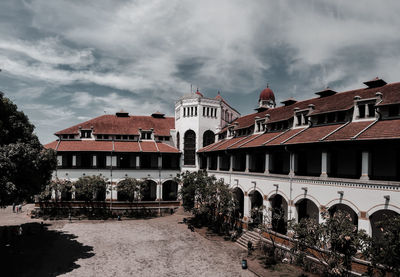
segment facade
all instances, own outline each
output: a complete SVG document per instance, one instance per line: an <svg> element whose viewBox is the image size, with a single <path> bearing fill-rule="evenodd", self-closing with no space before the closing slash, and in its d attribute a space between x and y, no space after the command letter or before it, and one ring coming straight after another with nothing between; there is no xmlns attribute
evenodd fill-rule
<svg viewBox="0 0 400 277"><path fill-rule="evenodd" d="M291 99L284 100L281 106L276 105L274 92L268 87L261 92L255 113L242 116L218 94L215 98L206 98L199 92L184 96L175 103L175 118L168 118L158 112L148 117L130 116L126 113L102 116L56 133L60 139L46 146L57 150L59 165L56 173L57 177L75 179L83 175L104 174L115 185L126 176L137 178L146 178L154 183L150 199L163 199L167 193L165 187L178 187L170 182L180 171L204 169L222 179L233 187L240 204L240 215L245 223L251 221L250 210L265 205L264 214L280 208L284 210L285 218L277 231L286 234L286 220L311 217L321 221L320 212L327 209L332 213L339 209L349 212L358 228L366 230L370 235L375 235L374 222L379 221L385 215L400 214L400 83L387 84L384 80L377 78L366 82L364 88L339 93L329 88L315 93L317 97L302 101ZM108 199L119 199L116 195L107 194Z"/></svg>

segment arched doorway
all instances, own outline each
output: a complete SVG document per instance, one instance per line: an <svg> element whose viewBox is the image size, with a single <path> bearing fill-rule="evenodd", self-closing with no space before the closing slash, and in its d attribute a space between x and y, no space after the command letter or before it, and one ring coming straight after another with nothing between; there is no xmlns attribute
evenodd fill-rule
<svg viewBox="0 0 400 277"><path fill-rule="evenodd" d="M263 204L263 198L260 192L259 192L255 190L249 194L251 206L251 215L254 224L261 224L263 221L263 208L262 210Z"/></svg>
<svg viewBox="0 0 400 277"><path fill-rule="evenodd" d="M353 209L348 206L344 204L340 203L341 204L336 204L329 208L329 213L332 217L339 209L341 211L349 214L351 218L352 222L355 226L358 226L358 217L356 213Z"/></svg>
<svg viewBox="0 0 400 277"><path fill-rule="evenodd" d="M297 212L297 222L299 222L303 219L314 219L318 224L319 222L319 210L317 205L312 201L308 199L305 198L300 200L295 204Z"/></svg>
<svg viewBox="0 0 400 277"><path fill-rule="evenodd" d="M195 165L195 159L196 141L196 135L194 131L192 130L187 130L184 136L184 165Z"/></svg>
<svg viewBox="0 0 400 277"><path fill-rule="evenodd" d="M142 201L155 201L157 196L156 195L157 184L155 181L151 180L146 180L144 183L144 184L141 191L142 197Z"/></svg>
<svg viewBox="0 0 400 277"><path fill-rule="evenodd" d="M164 182L162 186L162 200L167 201L173 201L177 200L178 189L178 185L175 181L169 180L165 182Z"/></svg>
<svg viewBox="0 0 400 277"><path fill-rule="evenodd" d="M214 132L210 131L212 130L208 130L204 132L203 137L203 147L204 147L211 144L215 142L215 136Z"/></svg>
<svg viewBox="0 0 400 277"><path fill-rule="evenodd" d="M288 205L287 201L280 195L276 194L269 198L270 205L272 210L271 211L271 218L270 220L273 232L274 231L283 234L287 234L287 223Z"/></svg>
<svg viewBox="0 0 400 277"><path fill-rule="evenodd" d="M378 239L382 238L383 233L379 227L379 223L386 219L387 218L392 218L400 215L396 212L391 210L386 209L382 209L375 212L369 217L370 223L371 224L372 236L374 239Z"/></svg>
<svg viewBox="0 0 400 277"><path fill-rule="evenodd" d="M233 191L235 200L237 201L237 205L235 208L235 218L243 218L244 212L244 194L242 190L238 187L236 187Z"/></svg>

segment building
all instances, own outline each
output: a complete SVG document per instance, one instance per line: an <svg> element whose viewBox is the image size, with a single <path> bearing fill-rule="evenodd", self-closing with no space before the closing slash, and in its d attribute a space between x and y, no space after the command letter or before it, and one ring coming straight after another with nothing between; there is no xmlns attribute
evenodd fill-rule
<svg viewBox="0 0 400 277"><path fill-rule="evenodd" d="M325 209L333 212L338 209L348 211L359 229L365 229L371 236L376 233L373 223L380 220L384 214L400 213L400 83L387 84L384 80L376 78L365 83L365 88L342 92L337 92L329 88L316 92L317 97L302 101L291 99L284 100L281 106L276 105L274 92L268 87L261 92L255 113L242 116L218 94L216 98L208 98L197 92L182 97L175 105L175 118L168 118L158 112L148 117L132 116L122 112L115 115L105 115L56 133L58 140L46 146L57 150L59 166L56 173L59 178L77 178L83 175L102 174L113 181L114 186L126 176L151 180L153 191L151 199L164 199L165 194L171 195L163 187L173 187L172 191L176 191L178 184L171 183L174 175L182 170L204 169L233 186L240 205L240 213L245 223L250 220L250 209L263 206L268 208L283 208L286 220L311 217L321 221L320 212ZM117 195L108 193L106 197L118 200ZM277 232L287 233L283 223Z"/></svg>

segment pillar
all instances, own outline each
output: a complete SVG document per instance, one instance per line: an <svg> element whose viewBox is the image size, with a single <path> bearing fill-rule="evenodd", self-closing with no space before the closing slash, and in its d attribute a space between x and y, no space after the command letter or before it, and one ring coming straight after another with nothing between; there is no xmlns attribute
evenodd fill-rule
<svg viewBox="0 0 400 277"><path fill-rule="evenodd" d="M249 172L250 162L250 154L248 153L246 153L246 157L245 168L245 172Z"/></svg>
<svg viewBox="0 0 400 277"><path fill-rule="evenodd" d="M234 160L234 156L232 153L230 156L230 164L229 171L232 172L233 170Z"/></svg>
<svg viewBox="0 0 400 277"><path fill-rule="evenodd" d="M73 155L72 158L72 166L75 167L76 167L76 163L77 159L76 160L76 155Z"/></svg>
<svg viewBox="0 0 400 277"><path fill-rule="evenodd" d="M217 155L217 166L216 170L220 171L218 170L220 170L221 161L220 163L221 156Z"/></svg>
<svg viewBox="0 0 400 277"><path fill-rule="evenodd" d="M263 218L264 224L268 224L268 221L270 221L271 217L270 202L268 201L268 197L269 196L265 195L263 197ZM265 222L264 218L267 218L267 222Z"/></svg>
<svg viewBox="0 0 400 277"><path fill-rule="evenodd" d="M156 201L158 201L162 200L162 185L160 181L158 184L157 182L156 191Z"/></svg>
<svg viewBox="0 0 400 277"><path fill-rule="evenodd" d="M322 151L321 156L321 173L320 177L323 178L327 178L328 159L328 153L326 151Z"/></svg>
<svg viewBox="0 0 400 277"><path fill-rule="evenodd" d="M211 157L209 156L207 156L207 170L209 170L211 165Z"/></svg>
<svg viewBox="0 0 400 277"><path fill-rule="evenodd" d="M251 203L250 198L247 192L245 192L244 195L244 215L243 220L247 222L248 222L248 221L251 216L250 217Z"/></svg>
<svg viewBox="0 0 400 277"><path fill-rule="evenodd" d="M97 166L97 156L95 155L93 155L92 160L92 166L95 167Z"/></svg>
<svg viewBox="0 0 400 277"><path fill-rule="evenodd" d="M57 166L61 167L62 165L62 157L63 156L59 155L57 157Z"/></svg>
<svg viewBox="0 0 400 277"><path fill-rule="evenodd" d="M371 223L368 217L367 216L367 212L361 211L358 217L358 230L365 230L366 233L370 236L372 236L372 232Z"/></svg>
<svg viewBox="0 0 400 277"><path fill-rule="evenodd" d="M361 171L361 175L360 179L363 180L369 180L370 162L370 156L369 152L365 151L363 151L362 154L362 160Z"/></svg>
<svg viewBox="0 0 400 277"><path fill-rule="evenodd" d="M139 169L140 167L140 156L136 156L136 169Z"/></svg>
<svg viewBox="0 0 400 277"><path fill-rule="evenodd" d="M162 167L162 155L158 156L158 168L161 169Z"/></svg>
<svg viewBox="0 0 400 277"><path fill-rule="evenodd" d="M289 176L294 176L295 164L296 156L295 158L295 153L291 152L290 151L289 162Z"/></svg>
<svg viewBox="0 0 400 277"><path fill-rule="evenodd" d="M265 174L269 174L269 163L270 157L269 153L266 153L265 156L265 170L264 172Z"/></svg>

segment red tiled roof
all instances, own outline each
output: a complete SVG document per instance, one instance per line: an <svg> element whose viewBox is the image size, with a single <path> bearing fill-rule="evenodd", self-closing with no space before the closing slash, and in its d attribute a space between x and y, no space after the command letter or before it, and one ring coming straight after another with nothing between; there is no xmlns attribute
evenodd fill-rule
<svg viewBox="0 0 400 277"><path fill-rule="evenodd" d="M351 122L340 129L333 133L323 140L324 141L330 141L345 140L349 140L360 132L365 128L373 122L371 121L364 121L362 122Z"/></svg>
<svg viewBox="0 0 400 277"><path fill-rule="evenodd" d="M247 115L241 117L233 121L232 123L234 126L236 122L238 123L236 127L233 129L240 129L249 127L255 124L255 117L257 117L257 116L261 118L265 117L266 114L270 112L267 112L272 110L272 109L270 110L265 110L261 112L254 113Z"/></svg>
<svg viewBox="0 0 400 277"><path fill-rule="evenodd" d="M227 139L223 139L219 141L212 144L206 146L198 150L198 152L206 152L211 149L216 147L226 142L227 141L228 141Z"/></svg>
<svg viewBox="0 0 400 277"><path fill-rule="evenodd" d="M362 140L383 139L400 139L400 119L395 119L397 120L387 120L379 121L377 122L362 133L355 139L357 140Z"/></svg>
<svg viewBox="0 0 400 277"><path fill-rule="evenodd" d="M214 148L213 148L209 150L216 151L226 150L231 146L232 146L236 143L238 143L243 140L247 138L245 137L234 137L234 138L227 140L222 144Z"/></svg>
<svg viewBox="0 0 400 277"><path fill-rule="evenodd" d="M335 124L333 125L327 125L308 128L302 132L285 142L285 144L307 143L317 142L344 124Z"/></svg>
<svg viewBox="0 0 400 277"><path fill-rule="evenodd" d="M115 115L103 115L79 124L78 124L66 129L57 132L56 135L67 134L77 134L80 126L83 129L91 129L92 126L94 134L110 134L133 135L139 135L139 128L146 130L153 128L156 135L165 136L170 136L170 130L175 128L175 121L173 117L165 117L139 116L118 117Z"/></svg>
<svg viewBox="0 0 400 277"><path fill-rule="evenodd" d="M241 148L246 148L262 146L265 143L273 139L282 134L282 132L270 132L268 133L262 134L262 135L258 137L253 140L249 141L245 144L240 147Z"/></svg>
<svg viewBox="0 0 400 277"><path fill-rule="evenodd" d="M114 150L116 152L146 152L175 153L179 153L179 150L169 145L160 142L148 141L137 142L131 141L113 141L79 140L63 140L61 141L55 141L44 146L48 149L53 149L60 152L69 151L101 151L110 152Z"/></svg>
<svg viewBox="0 0 400 277"><path fill-rule="evenodd" d="M230 149L235 149L239 148L243 145L252 140L258 137L259 136L261 136L261 134L256 134L258 135L250 135L246 137L234 144L227 148Z"/></svg>
<svg viewBox="0 0 400 277"><path fill-rule="evenodd" d="M294 137L299 134L304 130L307 128L305 127L306 128L291 129L287 131L282 133L282 135L278 136L277 137L266 144L264 145L278 145L293 137Z"/></svg>

